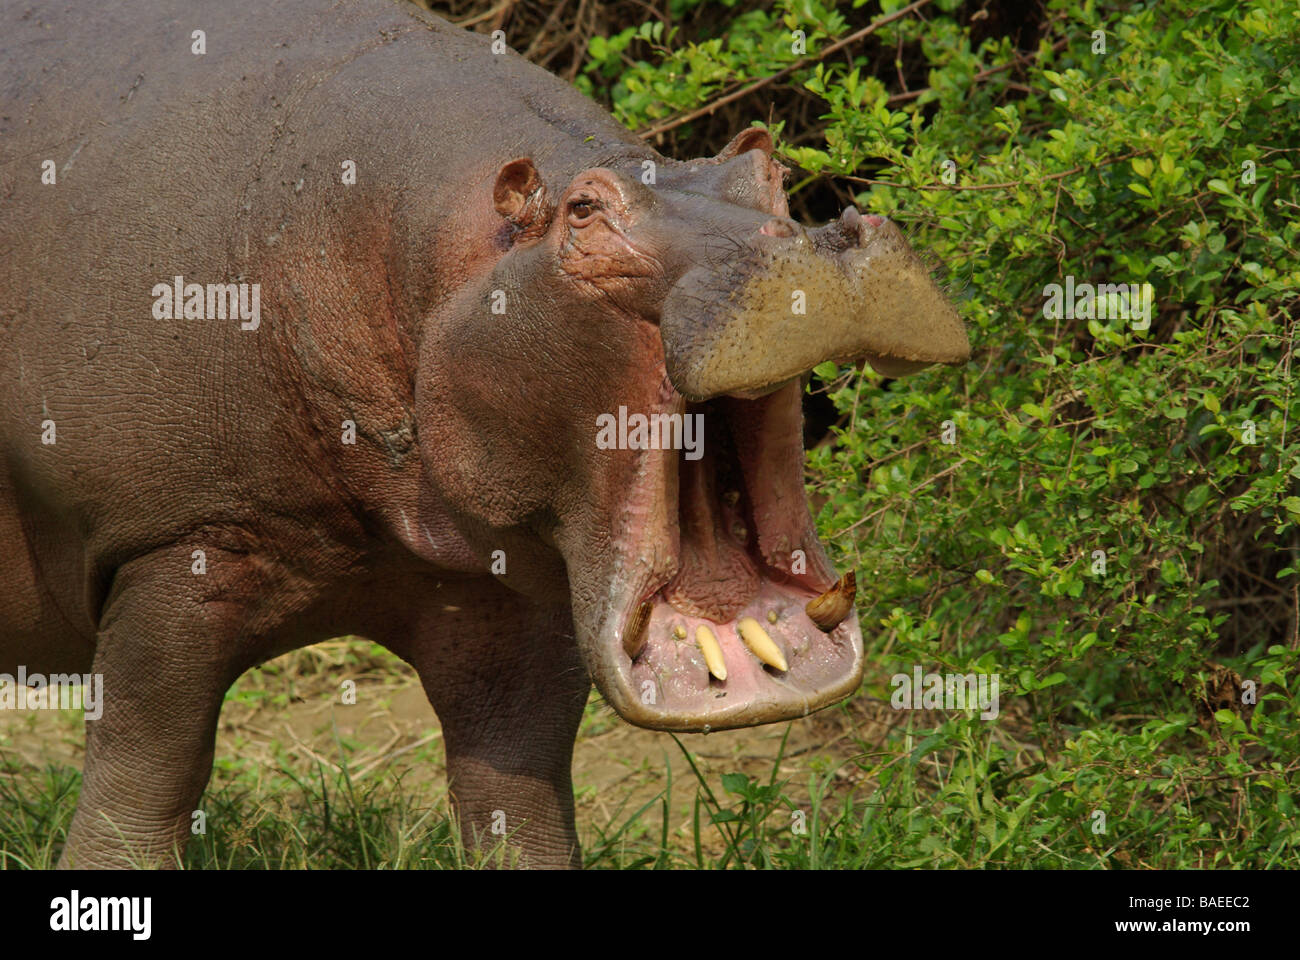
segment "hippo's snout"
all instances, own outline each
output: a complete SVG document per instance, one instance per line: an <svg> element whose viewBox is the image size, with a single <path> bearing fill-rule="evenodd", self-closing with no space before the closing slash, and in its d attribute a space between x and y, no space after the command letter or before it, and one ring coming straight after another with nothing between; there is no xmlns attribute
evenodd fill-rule
<svg viewBox="0 0 1300 960"><path fill-rule="evenodd" d="M669 376L676 390L693 401L727 394L750 396L773 389L824 361L868 360L878 371L894 377L937 363L959 364L970 358L969 342L958 314L893 221L848 207L839 219L815 230L806 230L791 220L775 216L762 224L752 242L740 245L734 255L705 263L683 275L666 298L661 325Z"/></svg>
<svg viewBox="0 0 1300 960"><path fill-rule="evenodd" d="M904 248L908 246L899 228L892 221L875 214L862 215L854 206L845 207L839 219L811 232L815 244L819 250L825 253L837 253L854 248L865 249L870 246Z"/></svg>

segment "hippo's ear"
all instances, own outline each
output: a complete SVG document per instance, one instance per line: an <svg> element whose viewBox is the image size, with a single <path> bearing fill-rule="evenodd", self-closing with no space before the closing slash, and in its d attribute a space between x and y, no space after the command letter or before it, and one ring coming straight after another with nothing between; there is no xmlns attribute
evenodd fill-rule
<svg viewBox="0 0 1300 960"><path fill-rule="evenodd" d="M715 157L701 162L712 165L732 165L736 171L730 198L734 202L770 213L779 217L789 217L789 211L784 186L790 173L789 168L774 158L774 143L770 133L764 128L750 127L737 134ZM762 157L756 161L753 151L758 151Z"/></svg>
<svg viewBox="0 0 1300 960"><path fill-rule="evenodd" d="M714 160L724 162L755 149L761 150L770 159L774 150L774 144L770 134L767 130L756 127L750 127L736 135L718 154Z"/></svg>
<svg viewBox="0 0 1300 960"><path fill-rule="evenodd" d="M500 170L493 192L495 209L518 230L529 236L536 236L544 232L549 222L551 210L546 200L546 188L530 158L520 158L505 164Z"/></svg>

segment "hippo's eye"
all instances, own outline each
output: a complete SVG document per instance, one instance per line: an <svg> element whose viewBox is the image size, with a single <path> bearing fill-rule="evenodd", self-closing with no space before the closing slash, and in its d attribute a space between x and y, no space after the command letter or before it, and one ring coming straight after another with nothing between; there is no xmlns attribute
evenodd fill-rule
<svg viewBox="0 0 1300 960"><path fill-rule="evenodd" d="M578 226L584 225L592 219L601 206L598 200L583 197L572 200L569 205L569 218L571 225Z"/></svg>

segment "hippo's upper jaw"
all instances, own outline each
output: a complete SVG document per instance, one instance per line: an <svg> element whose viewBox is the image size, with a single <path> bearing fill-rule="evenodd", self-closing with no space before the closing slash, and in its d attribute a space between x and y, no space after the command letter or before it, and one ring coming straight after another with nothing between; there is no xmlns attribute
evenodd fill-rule
<svg viewBox="0 0 1300 960"><path fill-rule="evenodd" d="M702 399L723 394L752 393L787 382L821 362L865 359L887 377L912 373L936 363L960 364L969 357L970 345L957 312L932 279L927 269L893 222L847 208L839 220L812 232L787 219L773 219L734 258L707 262L684 275L666 298L661 324L669 373L676 388L687 398Z"/></svg>

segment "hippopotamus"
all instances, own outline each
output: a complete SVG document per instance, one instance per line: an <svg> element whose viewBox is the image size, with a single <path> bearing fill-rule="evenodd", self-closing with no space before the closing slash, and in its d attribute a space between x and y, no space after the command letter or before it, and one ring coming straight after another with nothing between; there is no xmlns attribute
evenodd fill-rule
<svg viewBox="0 0 1300 960"><path fill-rule="evenodd" d="M660 155L587 97L494 41L387 0L8 4L0 15L0 246L0 671L99 677L103 707L88 722L83 783L60 863L67 867L174 866L209 778L223 694L244 671L288 651L343 634L371 638L414 667L442 726L454 813L468 843L498 842L501 824L522 866L579 866L570 771L573 743L592 685L624 721L663 731L710 731L800 718L848 696L864 673L853 570L836 571L817 537L804 490L801 398L807 371L821 362L866 362L890 378L970 356L960 315L892 220L851 209L819 228L793 221L771 136L758 126L740 131L716 156L681 161Z"/></svg>

